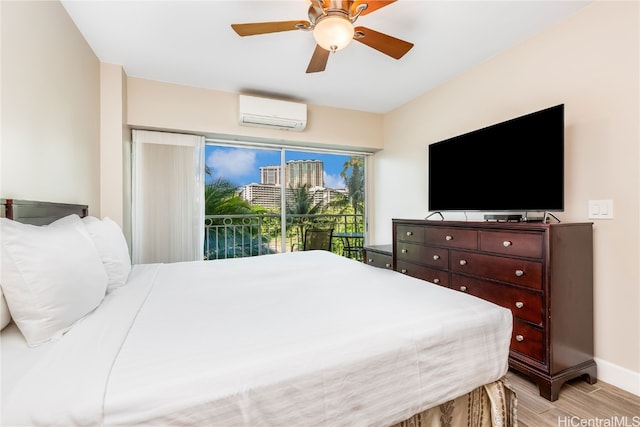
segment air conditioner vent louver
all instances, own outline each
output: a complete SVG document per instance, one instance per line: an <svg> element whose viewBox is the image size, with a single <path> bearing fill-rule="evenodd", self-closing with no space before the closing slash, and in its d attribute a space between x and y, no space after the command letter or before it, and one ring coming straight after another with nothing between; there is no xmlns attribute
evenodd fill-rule
<svg viewBox="0 0 640 427"><path fill-rule="evenodd" d="M239 95L239 125L252 126L286 130L301 131L305 129L307 121L307 108L306 104L244 95Z"/></svg>

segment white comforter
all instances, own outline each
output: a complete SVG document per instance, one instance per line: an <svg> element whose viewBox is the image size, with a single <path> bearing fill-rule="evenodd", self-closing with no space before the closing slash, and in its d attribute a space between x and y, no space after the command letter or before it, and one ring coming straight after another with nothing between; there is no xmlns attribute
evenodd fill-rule
<svg viewBox="0 0 640 427"><path fill-rule="evenodd" d="M34 350L6 340L3 347L3 372L13 369L10 384L3 379L3 425L151 425L250 426L347 426L392 424L505 375L512 324L510 311L476 298L386 270L378 269L325 252L311 251L231 260L133 266L127 285L109 294L97 310L74 326L63 338L41 350L33 362L18 353Z"/></svg>

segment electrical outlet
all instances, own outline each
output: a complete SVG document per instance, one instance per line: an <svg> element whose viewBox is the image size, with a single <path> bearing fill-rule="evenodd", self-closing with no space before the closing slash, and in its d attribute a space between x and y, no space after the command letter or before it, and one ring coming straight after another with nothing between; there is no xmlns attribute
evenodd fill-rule
<svg viewBox="0 0 640 427"><path fill-rule="evenodd" d="M589 200L588 205L588 219L613 219L613 200Z"/></svg>

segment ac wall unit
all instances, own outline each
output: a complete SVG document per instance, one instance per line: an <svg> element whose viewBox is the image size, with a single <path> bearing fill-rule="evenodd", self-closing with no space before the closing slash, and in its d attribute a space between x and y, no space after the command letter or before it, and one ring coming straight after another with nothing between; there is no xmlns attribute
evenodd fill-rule
<svg viewBox="0 0 640 427"><path fill-rule="evenodd" d="M251 126L298 131L304 130L307 122L307 104L243 95L239 95L239 125Z"/></svg>

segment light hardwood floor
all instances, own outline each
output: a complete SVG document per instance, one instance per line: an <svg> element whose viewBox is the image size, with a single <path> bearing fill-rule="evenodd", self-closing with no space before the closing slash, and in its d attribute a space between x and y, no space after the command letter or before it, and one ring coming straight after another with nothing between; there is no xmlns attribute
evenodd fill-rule
<svg viewBox="0 0 640 427"><path fill-rule="evenodd" d="M599 381L591 385L581 379L573 379L562 386L558 400L552 402L540 397L537 385L517 372L511 370L507 373L507 378L516 392L518 400L518 427L580 427L584 426L607 427L640 427L640 397L603 382Z"/></svg>

